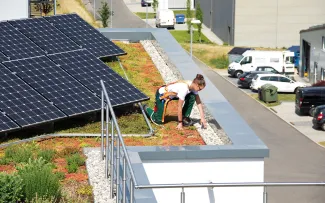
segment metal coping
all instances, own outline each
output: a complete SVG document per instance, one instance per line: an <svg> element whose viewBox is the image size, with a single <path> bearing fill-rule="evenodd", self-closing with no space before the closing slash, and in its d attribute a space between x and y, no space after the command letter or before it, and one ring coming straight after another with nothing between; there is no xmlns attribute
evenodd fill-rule
<svg viewBox="0 0 325 203"><path fill-rule="evenodd" d="M183 78L194 78L197 73L204 75L206 80L206 88L200 95L202 101L208 109L211 115L215 118L232 142L232 145L187 146L175 147L166 146L160 147L127 147L134 172L136 176L138 184L150 184L144 169L142 161L151 160L173 160L196 159L212 159L235 158L243 158L247 159L254 158L258 158L262 159L269 156L269 150L266 146L221 93L213 84L209 79L190 57L186 51L181 47L167 29L143 28L100 28L99 31L111 40L123 40L128 39L129 41L152 40L156 40L169 59L181 73ZM137 203L153 202L157 202L152 190L136 190L134 195Z"/></svg>

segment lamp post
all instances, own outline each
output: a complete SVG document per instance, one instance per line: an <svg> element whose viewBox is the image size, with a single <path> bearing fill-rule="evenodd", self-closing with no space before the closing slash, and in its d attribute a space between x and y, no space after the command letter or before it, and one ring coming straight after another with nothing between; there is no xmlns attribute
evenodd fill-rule
<svg viewBox="0 0 325 203"><path fill-rule="evenodd" d="M146 28L148 28L148 3L146 3Z"/></svg>
<svg viewBox="0 0 325 203"><path fill-rule="evenodd" d="M96 20L96 10L95 5L96 7L95 1L97 0L93 0L93 15L95 22Z"/></svg>
<svg viewBox="0 0 325 203"><path fill-rule="evenodd" d="M192 50L193 36L193 26L191 25L196 24L201 24L201 21L199 20L193 20L191 21L190 32L190 38L191 36L190 45L190 55L192 59Z"/></svg>
<svg viewBox="0 0 325 203"><path fill-rule="evenodd" d="M111 21L110 22L111 26L109 27L113 28L113 3L112 5L113 0L111 0L110 4L111 2L110 8L110 12L111 10L110 15L110 19Z"/></svg>

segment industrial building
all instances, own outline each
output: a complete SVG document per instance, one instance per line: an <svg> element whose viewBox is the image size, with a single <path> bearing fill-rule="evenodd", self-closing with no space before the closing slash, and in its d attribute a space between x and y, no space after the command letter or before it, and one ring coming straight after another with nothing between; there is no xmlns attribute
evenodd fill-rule
<svg viewBox="0 0 325 203"><path fill-rule="evenodd" d="M300 31L300 54L299 75L306 78L310 83L314 83L320 80L325 80L325 24L317 26L310 27L309 29Z"/></svg>
<svg viewBox="0 0 325 203"><path fill-rule="evenodd" d="M311 0L307 1L303 0L196 0L196 5L199 1L204 14L204 24L208 27L221 39L227 44L238 46L263 47L271 47L276 48L289 47L293 45L299 45L299 32L303 29L324 23L325 15L325 0Z"/></svg>

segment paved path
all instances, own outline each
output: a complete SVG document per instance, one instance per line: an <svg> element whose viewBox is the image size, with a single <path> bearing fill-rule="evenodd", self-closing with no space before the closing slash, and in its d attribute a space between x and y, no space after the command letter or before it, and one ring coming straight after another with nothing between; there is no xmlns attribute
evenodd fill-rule
<svg viewBox="0 0 325 203"><path fill-rule="evenodd" d="M325 150L311 141L302 134L251 98L223 78L204 64L199 61L195 61L208 77L251 127L270 149L270 157L265 159L265 181L281 182L284 181L325 181ZM317 187L299 188L281 188L268 188L269 195L269 199L268 203L325 203L325 195L324 188ZM115 9L120 9L120 15L116 15L114 20L121 23L120 27L130 27L142 25L143 21L135 16L131 20L125 17L130 17L133 15L127 8L123 1L117 1Z"/></svg>

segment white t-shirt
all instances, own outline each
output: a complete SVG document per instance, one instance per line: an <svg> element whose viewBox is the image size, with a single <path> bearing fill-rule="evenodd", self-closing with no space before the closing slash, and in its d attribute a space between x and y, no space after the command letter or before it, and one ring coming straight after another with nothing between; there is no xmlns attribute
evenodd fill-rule
<svg viewBox="0 0 325 203"><path fill-rule="evenodd" d="M189 87L192 83L193 82L189 80L185 80L186 83L180 82L173 84L169 85L167 88L168 92L173 92L177 93L177 96L179 99L184 101L187 94L191 93L191 92L196 95L199 93L196 91L191 91L190 92ZM159 90L159 94L164 94L165 92L165 87L161 87ZM171 96L170 95L170 99L172 99L175 97Z"/></svg>

